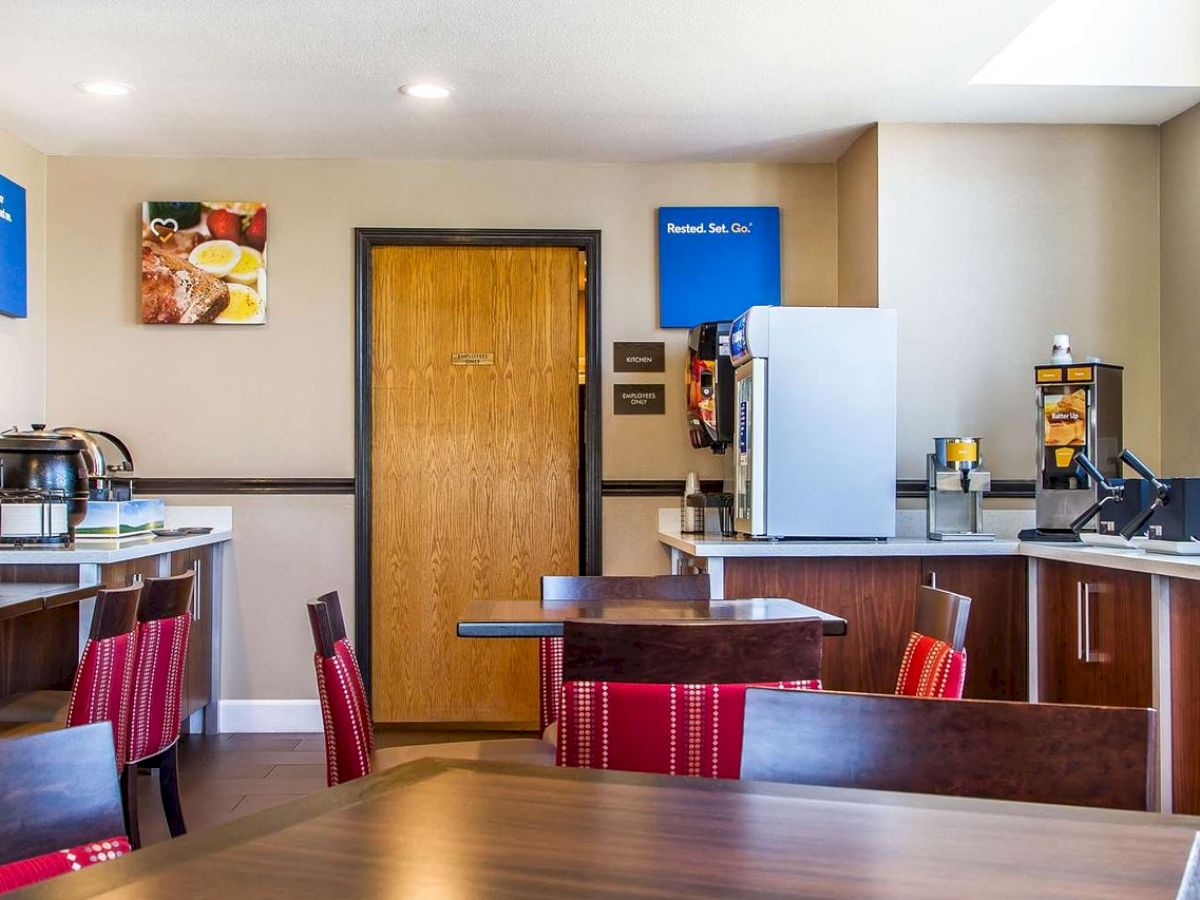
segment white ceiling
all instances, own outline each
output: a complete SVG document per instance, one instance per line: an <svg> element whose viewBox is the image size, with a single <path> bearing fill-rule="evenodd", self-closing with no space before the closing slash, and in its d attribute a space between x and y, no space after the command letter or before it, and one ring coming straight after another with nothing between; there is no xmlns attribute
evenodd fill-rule
<svg viewBox="0 0 1200 900"><path fill-rule="evenodd" d="M358 0L0 0L0 126L49 154L631 160L828 160L836 157L866 122L1160 122L1200 101L1200 87L1014 86L970 83L972 78L1051 4L1048 0ZM419 78L441 79L456 88L449 102L419 102L396 94L397 86ZM116 79L136 86L132 96L117 100L85 96L72 87L84 79Z"/></svg>

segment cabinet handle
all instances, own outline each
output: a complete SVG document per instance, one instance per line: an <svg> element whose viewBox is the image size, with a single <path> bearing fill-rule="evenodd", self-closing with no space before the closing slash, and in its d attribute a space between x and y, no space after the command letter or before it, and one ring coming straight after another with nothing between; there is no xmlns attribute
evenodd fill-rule
<svg viewBox="0 0 1200 900"><path fill-rule="evenodd" d="M1077 648L1077 660L1084 661L1084 635L1083 637L1084 625L1083 600L1084 588L1083 583L1077 581L1076 600Z"/></svg>
<svg viewBox="0 0 1200 900"><path fill-rule="evenodd" d="M194 573L193 589L191 602L192 606L192 618L194 622L199 621L201 617L200 590L202 573L202 561L197 559L193 561L193 565L192 569Z"/></svg>
<svg viewBox="0 0 1200 900"><path fill-rule="evenodd" d="M1082 599L1083 613L1082 629L1083 638L1082 659L1085 663L1096 661L1093 656L1091 642L1090 613L1092 585L1083 582L1082 587Z"/></svg>
<svg viewBox="0 0 1200 900"><path fill-rule="evenodd" d="M928 586L932 588L937 588L937 575L936 571L930 571L927 576Z"/></svg>

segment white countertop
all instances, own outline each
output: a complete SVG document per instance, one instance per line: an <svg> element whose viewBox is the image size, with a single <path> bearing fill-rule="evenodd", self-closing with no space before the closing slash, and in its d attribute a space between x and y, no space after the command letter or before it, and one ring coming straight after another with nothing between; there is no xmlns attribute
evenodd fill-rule
<svg viewBox="0 0 1200 900"><path fill-rule="evenodd" d="M75 565L116 563L226 542L233 539L232 507L205 507L167 506L164 525L169 528L185 526L208 526L214 529L211 533L167 538L147 537L118 540L82 540L67 548L54 547L0 548L0 565Z"/></svg>
<svg viewBox="0 0 1200 900"><path fill-rule="evenodd" d="M723 537L717 534L681 535L676 512L673 524L670 516L660 516L659 542L695 557L746 558L814 557L993 556L1019 555L1033 558L1099 566L1149 574L1200 580L1200 558L1078 544L1042 543L1016 540L1010 536L990 541L946 542L908 536L879 541L794 540L770 541Z"/></svg>

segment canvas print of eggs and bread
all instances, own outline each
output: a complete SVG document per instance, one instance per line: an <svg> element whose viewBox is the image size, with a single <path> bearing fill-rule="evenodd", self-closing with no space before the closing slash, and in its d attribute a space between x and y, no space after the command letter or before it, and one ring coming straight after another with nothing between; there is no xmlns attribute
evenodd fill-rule
<svg viewBox="0 0 1200 900"><path fill-rule="evenodd" d="M141 317L144 324L191 324L250 325L266 323L267 305L266 269L267 211L264 203L224 201L150 201L143 203L141 235Z"/></svg>

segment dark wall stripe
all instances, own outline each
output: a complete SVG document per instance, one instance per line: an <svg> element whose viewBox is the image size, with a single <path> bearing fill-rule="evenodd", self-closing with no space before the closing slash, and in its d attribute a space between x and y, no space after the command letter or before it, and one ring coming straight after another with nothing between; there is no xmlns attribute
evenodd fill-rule
<svg viewBox="0 0 1200 900"><path fill-rule="evenodd" d="M135 491L144 496L160 494L177 495L345 495L354 494L354 480L351 476L330 478L136 478ZM684 479L653 479L619 480L613 479L602 481L602 495L606 497L677 497L683 493ZM1030 499L1035 496L1033 480L995 480L986 496L996 498ZM920 499L926 496L925 482L918 479L897 480L897 498ZM720 491L723 483L716 480L703 480L700 487L705 491Z"/></svg>
<svg viewBox="0 0 1200 900"><path fill-rule="evenodd" d="M242 494L275 495L352 495L354 491L354 477L334 478L166 478L140 477L135 479L134 487L137 494L148 496L160 494L177 495L238 495Z"/></svg>

